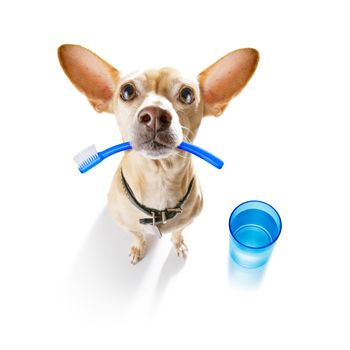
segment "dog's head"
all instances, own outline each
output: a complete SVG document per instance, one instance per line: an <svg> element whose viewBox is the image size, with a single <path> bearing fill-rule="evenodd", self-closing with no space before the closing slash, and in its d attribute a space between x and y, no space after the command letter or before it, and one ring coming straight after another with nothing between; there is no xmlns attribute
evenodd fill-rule
<svg viewBox="0 0 350 350"><path fill-rule="evenodd" d="M191 142L194 138L200 125L202 117L208 115L218 116L222 114L230 100L240 92L247 83L255 71L259 58L258 52L254 49L242 49L231 52L217 61L199 74L197 78L184 77L179 71L171 68L166 68L123 75L108 63L87 49L77 45L63 45L58 50L59 59L63 69L72 82L88 99L97 112L108 112L115 113L124 141L131 141L133 149L140 152L147 157L155 159L169 156L184 139Z"/></svg>

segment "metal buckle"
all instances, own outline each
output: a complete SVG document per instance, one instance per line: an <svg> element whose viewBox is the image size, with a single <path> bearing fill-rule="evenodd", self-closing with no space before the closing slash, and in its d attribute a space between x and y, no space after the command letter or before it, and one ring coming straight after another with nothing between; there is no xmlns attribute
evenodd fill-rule
<svg viewBox="0 0 350 350"><path fill-rule="evenodd" d="M154 232L158 234L159 238L162 238L162 234L159 228L156 224L155 216L155 212L152 211L151 214L152 212L152 224Z"/></svg>
<svg viewBox="0 0 350 350"><path fill-rule="evenodd" d="M182 208L171 208L169 209L165 209L169 212L177 212L181 214L183 210Z"/></svg>
<svg viewBox="0 0 350 350"><path fill-rule="evenodd" d="M162 224L166 224L167 222L166 212L175 212L180 214L184 211L183 210L182 208L169 208L171 209L166 209L162 211L160 211L161 219L162 220L161 222ZM156 213L153 211L151 212L152 216L152 226L156 226Z"/></svg>
<svg viewBox="0 0 350 350"><path fill-rule="evenodd" d="M162 218L162 224L163 224L167 223L165 211L163 211L161 212Z"/></svg>

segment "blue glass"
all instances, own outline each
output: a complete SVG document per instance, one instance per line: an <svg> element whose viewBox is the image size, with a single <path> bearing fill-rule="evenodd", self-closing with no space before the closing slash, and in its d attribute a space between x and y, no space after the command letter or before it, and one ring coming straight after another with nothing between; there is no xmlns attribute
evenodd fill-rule
<svg viewBox="0 0 350 350"><path fill-rule="evenodd" d="M229 219L230 237L230 254L233 260L240 265L247 268L256 268L266 264L272 252L274 245L280 234L282 227L281 219L277 211L270 205L264 202L258 201L249 201L241 204L233 210Z"/></svg>

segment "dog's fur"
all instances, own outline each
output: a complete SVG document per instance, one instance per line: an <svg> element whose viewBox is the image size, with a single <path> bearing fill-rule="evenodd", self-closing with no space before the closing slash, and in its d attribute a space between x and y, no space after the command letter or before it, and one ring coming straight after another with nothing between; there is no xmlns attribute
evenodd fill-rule
<svg viewBox="0 0 350 350"><path fill-rule="evenodd" d="M190 155L175 148L184 140L193 142L201 122L203 116L210 115L218 116L222 114L229 101L241 91L253 74L258 63L259 55L255 49L242 49L234 51L223 57L198 75L195 79L182 76L180 72L171 68L165 68L124 75L89 50L77 45L62 45L58 50L59 59L63 69L72 82L88 99L97 112L114 112L124 141L131 141L134 150L125 152L119 167L114 177L108 198L108 207L113 219L134 237L130 252L130 261L135 264L144 257L146 250L145 234L152 231L152 226L139 224L139 219L146 215L131 204L122 187L120 169L121 168L137 199L146 206L160 210L175 207L187 191L191 178L195 178L193 189L184 207L184 212L160 227L162 233L171 232L175 250L179 256L186 257L187 249L182 234L183 229L190 224L201 211L203 202L199 182L195 174ZM127 83L131 83L136 91L135 97L128 101L123 100L121 90ZM180 90L189 86L194 97L193 102L186 104L179 97ZM145 120L141 120L143 114L148 113Z"/></svg>

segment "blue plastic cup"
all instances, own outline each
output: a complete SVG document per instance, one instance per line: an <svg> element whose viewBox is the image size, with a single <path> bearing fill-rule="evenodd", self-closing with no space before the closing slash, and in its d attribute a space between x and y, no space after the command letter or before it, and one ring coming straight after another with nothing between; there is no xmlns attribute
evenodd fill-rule
<svg viewBox="0 0 350 350"><path fill-rule="evenodd" d="M270 205L264 202L258 201L249 201L241 204L235 208L231 214L229 221L230 235L230 254L233 260L243 267L250 268L257 268L267 263L272 252L274 246L280 234L282 227L281 219L277 211Z"/></svg>

